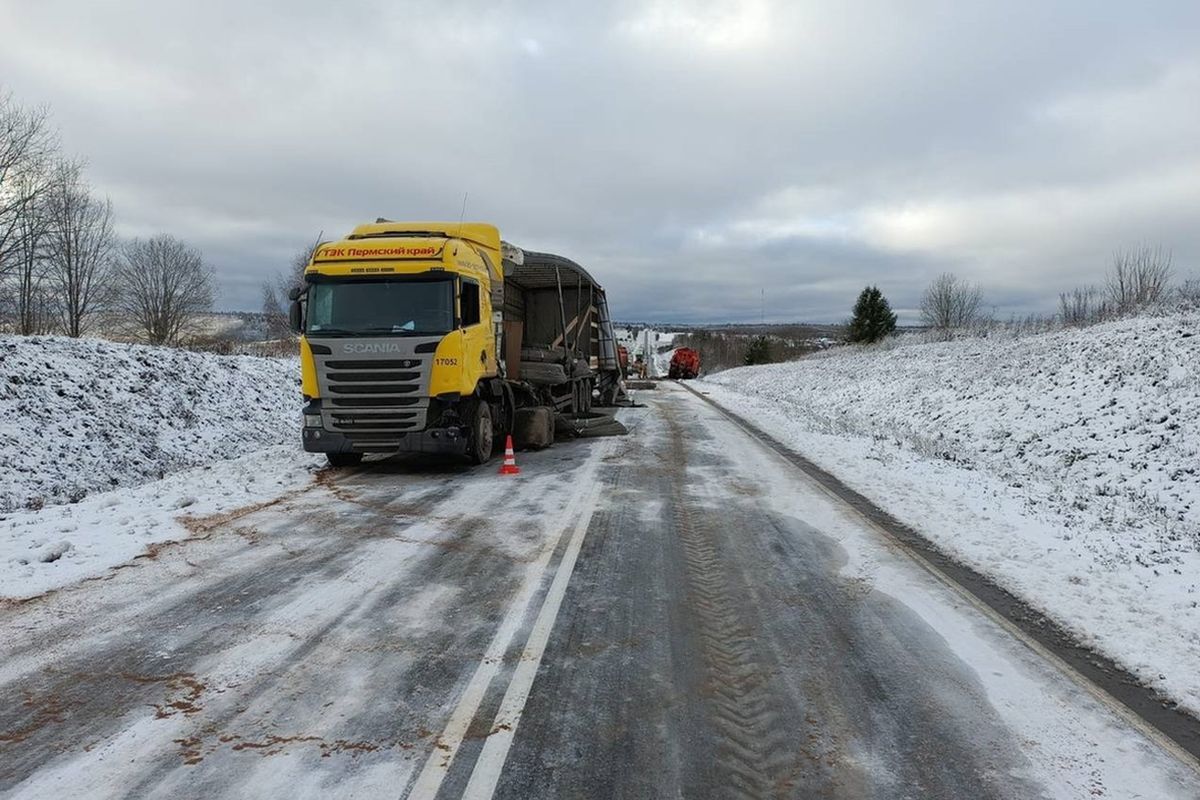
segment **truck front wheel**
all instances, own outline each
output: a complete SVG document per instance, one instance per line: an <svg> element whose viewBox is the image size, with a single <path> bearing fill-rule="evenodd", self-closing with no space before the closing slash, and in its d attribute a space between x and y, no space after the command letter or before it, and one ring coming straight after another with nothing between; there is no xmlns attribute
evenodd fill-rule
<svg viewBox="0 0 1200 800"><path fill-rule="evenodd" d="M482 464L487 462L492 455L494 442L494 432L490 405L476 397L464 402L464 418L467 424L467 456L473 464Z"/></svg>

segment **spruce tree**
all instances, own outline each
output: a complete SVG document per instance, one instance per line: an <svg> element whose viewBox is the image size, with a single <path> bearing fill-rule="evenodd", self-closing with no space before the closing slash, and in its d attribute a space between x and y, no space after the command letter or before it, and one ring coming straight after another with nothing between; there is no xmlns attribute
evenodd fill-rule
<svg viewBox="0 0 1200 800"><path fill-rule="evenodd" d="M760 335L751 340L744 359L745 365L753 365L770 363L770 343L768 337Z"/></svg>
<svg viewBox="0 0 1200 800"><path fill-rule="evenodd" d="M848 340L853 343L873 343L893 333L896 326L896 316L891 310L890 305L877 287L868 285L860 294L853 309L853 317L849 323Z"/></svg>

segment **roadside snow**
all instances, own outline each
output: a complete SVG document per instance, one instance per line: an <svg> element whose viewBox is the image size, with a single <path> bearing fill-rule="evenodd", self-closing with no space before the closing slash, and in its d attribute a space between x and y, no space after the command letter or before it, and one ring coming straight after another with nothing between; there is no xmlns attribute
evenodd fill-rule
<svg viewBox="0 0 1200 800"><path fill-rule="evenodd" d="M1074 633L1195 713L1200 708L1200 505L1200 323L1194 315L1128 320L1091 328L1021 338L979 339L881 349L843 349L785 364L727 370L697 383L711 398L760 425L946 549L1070 628Z"/></svg>
<svg viewBox="0 0 1200 800"><path fill-rule="evenodd" d="M185 470L141 486L96 494L74 504L56 506L37 511L21 510L0 520L0 599L28 597L90 577L100 576L110 568L152 551L155 545L206 533L206 518L265 503L311 485L313 473L325 464L323 458L302 452L295 444L266 448L243 457Z"/></svg>
<svg viewBox="0 0 1200 800"><path fill-rule="evenodd" d="M16 510L73 502L98 491L138 485L176 471L296 440L301 402L298 383L299 370L295 360L216 355L175 349L51 337L0 337L0 517Z"/></svg>
<svg viewBox="0 0 1200 800"><path fill-rule="evenodd" d="M197 519L270 500L308 483L321 460L300 451L297 432L300 402L296 360L213 355L174 349L52 337L0 337L0 598L22 598L95 575L146 552L149 546L195 534Z"/></svg>

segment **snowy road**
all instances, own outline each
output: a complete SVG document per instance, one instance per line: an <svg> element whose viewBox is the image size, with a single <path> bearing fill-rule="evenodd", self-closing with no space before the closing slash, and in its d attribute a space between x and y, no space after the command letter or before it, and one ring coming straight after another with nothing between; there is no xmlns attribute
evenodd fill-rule
<svg viewBox="0 0 1200 800"><path fill-rule="evenodd" d="M662 384L623 416L633 433L621 439L575 442L521 457L522 475L500 479L493 469L421 468L393 461L319 478L316 485L247 514L207 520L196 540L166 547L102 578L0 610L0 797L408 797L541 798L798 797L875 798L1200 798L1199 776L909 558L885 537L698 398Z"/></svg>

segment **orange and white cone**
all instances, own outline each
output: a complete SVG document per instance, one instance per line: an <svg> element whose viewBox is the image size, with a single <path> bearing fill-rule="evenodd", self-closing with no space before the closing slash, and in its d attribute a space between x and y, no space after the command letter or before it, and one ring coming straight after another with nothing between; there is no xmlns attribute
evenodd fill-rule
<svg viewBox="0 0 1200 800"><path fill-rule="evenodd" d="M519 474L520 470L515 461L515 456L512 436L508 435L506 441L505 455L503 463L500 468L499 474L504 475L512 475Z"/></svg>

